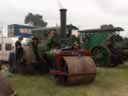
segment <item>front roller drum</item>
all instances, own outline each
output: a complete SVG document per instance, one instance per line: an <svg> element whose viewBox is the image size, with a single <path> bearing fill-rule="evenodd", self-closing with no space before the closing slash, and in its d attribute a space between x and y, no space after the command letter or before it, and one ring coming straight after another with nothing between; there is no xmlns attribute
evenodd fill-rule
<svg viewBox="0 0 128 96"><path fill-rule="evenodd" d="M63 64L62 65L63 71L60 75L56 75L56 80L60 82L58 83L69 84L78 84L83 82L85 83L89 83L93 81L94 79L95 81L96 73L96 66L93 60L90 56L81 56L83 57L77 56L66 56L64 57L63 58L63 62L62 60Z"/></svg>

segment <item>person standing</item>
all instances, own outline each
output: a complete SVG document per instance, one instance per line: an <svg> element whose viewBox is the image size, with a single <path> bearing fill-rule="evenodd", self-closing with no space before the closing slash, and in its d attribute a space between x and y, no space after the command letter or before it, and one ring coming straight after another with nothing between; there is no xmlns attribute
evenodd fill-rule
<svg viewBox="0 0 128 96"><path fill-rule="evenodd" d="M23 51L22 44L21 43L23 39L23 37L19 37L15 44L16 52L16 61L20 59L22 57Z"/></svg>
<svg viewBox="0 0 128 96"><path fill-rule="evenodd" d="M9 55L9 60L8 58L9 64L9 71L12 72L16 72L16 59L15 61L16 57L15 59L16 56L14 48L14 46L12 46L11 51Z"/></svg>
<svg viewBox="0 0 128 96"><path fill-rule="evenodd" d="M19 37L17 41L16 40L15 44L16 58L16 72L21 73L25 72L23 71L24 69L24 65L20 63L23 62L21 60L23 59L21 59L23 55L23 48L21 43L23 39L23 37Z"/></svg>
<svg viewBox="0 0 128 96"><path fill-rule="evenodd" d="M40 57L38 53L38 46L39 42L38 38L34 37L32 39L32 48L35 55L37 61L41 60L40 59Z"/></svg>

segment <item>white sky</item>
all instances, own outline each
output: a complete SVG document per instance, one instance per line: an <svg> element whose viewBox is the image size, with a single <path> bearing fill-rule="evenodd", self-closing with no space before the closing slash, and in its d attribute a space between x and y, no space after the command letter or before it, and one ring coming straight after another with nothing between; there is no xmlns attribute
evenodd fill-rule
<svg viewBox="0 0 128 96"><path fill-rule="evenodd" d="M128 36L128 0L0 0L0 26L4 26L4 29L8 27L5 27L9 24L24 24L24 19L28 12L31 12L35 14L38 13L44 16L44 20L47 21L49 26L59 24L60 21L59 16L59 9L62 8L66 8L68 9L67 14L67 24L69 24L71 23L77 26L81 29L94 28L98 28L103 24L112 24L115 26L119 26L124 28L125 30L126 31L122 33L124 37L125 36Z"/></svg>

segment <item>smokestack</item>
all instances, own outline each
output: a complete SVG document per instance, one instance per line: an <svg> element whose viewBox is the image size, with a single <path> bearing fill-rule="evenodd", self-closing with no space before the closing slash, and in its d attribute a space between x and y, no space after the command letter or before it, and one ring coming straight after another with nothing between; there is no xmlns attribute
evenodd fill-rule
<svg viewBox="0 0 128 96"><path fill-rule="evenodd" d="M60 9L60 20L61 18L60 22L61 28L60 26L61 31L60 36L61 34L61 38L65 39L63 38L66 38L66 13L67 9Z"/></svg>

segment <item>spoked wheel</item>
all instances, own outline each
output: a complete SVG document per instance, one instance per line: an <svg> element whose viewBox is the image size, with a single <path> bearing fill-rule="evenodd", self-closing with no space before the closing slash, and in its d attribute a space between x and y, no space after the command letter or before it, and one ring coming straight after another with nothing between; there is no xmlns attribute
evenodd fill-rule
<svg viewBox="0 0 128 96"><path fill-rule="evenodd" d="M97 66L110 66L111 64L111 59L109 49L104 47L97 47L92 50L92 54Z"/></svg>

